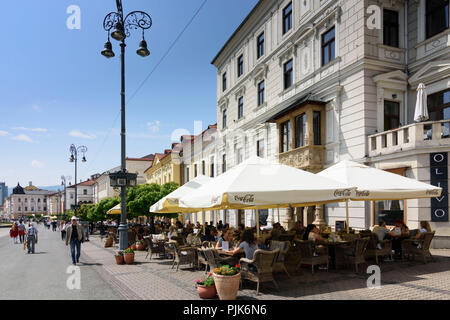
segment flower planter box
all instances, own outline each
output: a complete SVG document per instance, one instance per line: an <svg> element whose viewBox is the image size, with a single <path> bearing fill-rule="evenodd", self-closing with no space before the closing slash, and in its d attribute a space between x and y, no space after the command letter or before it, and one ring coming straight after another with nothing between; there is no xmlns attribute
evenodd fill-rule
<svg viewBox="0 0 450 320"><path fill-rule="evenodd" d="M231 276L222 275L214 274L214 280L216 289L219 296L220 300L236 300L237 293L238 293L241 275L239 272L238 274Z"/></svg>
<svg viewBox="0 0 450 320"><path fill-rule="evenodd" d="M117 255L116 257L115 255L116 263L116 264L120 265L124 263L124 256L122 255Z"/></svg>
<svg viewBox="0 0 450 320"><path fill-rule="evenodd" d="M133 264L134 262L135 254L133 253L127 253L129 254L124 254L124 260L126 264Z"/></svg>
<svg viewBox="0 0 450 320"><path fill-rule="evenodd" d="M217 294L217 291L215 285L207 287L208 286L201 285L197 285L197 291L198 293L200 298L205 299L210 299L214 298Z"/></svg>
<svg viewBox="0 0 450 320"><path fill-rule="evenodd" d="M136 250L140 251L144 251L145 249L145 245L141 244L136 244Z"/></svg>
<svg viewBox="0 0 450 320"><path fill-rule="evenodd" d="M105 246L105 248L112 247L113 245L113 239L109 238L105 240L104 248Z"/></svg>

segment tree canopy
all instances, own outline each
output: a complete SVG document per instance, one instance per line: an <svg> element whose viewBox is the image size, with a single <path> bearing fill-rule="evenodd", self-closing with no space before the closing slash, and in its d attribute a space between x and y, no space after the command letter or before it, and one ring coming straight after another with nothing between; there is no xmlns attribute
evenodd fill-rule
<svg viewBox="0 0 450 320"><path fill-rule="evenodd" d="M127 219L131 219L143 216L149 216L149 208L155 203L178 188L178 184L171 182L161 186L157 184L151 184L139 185L135 187L127 189L127 197L126 201L127 205ZM81 220L93 222L103 221L114 218L119 218L121 216L107 215L107 211L114 207L120 203L120 197L102 199L97 205L82 205L78 212L78 215Z"/></svg>

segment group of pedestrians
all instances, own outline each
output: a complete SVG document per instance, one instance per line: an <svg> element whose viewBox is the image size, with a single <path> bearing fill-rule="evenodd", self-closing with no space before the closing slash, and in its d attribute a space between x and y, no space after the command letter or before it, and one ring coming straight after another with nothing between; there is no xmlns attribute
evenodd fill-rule
<svg viewBox="0 0 450 320"><path fill-rule="evenodd" d="M24 244L25 242L28 253L35 253L35 243L37 243L38 237L37 239L38 232L34 225L35 224L31 221L28 222L28 226L23 220L20 220L19 223L15 222L12 225L10 231L10 236L14 244L19 244L17 243ZM25 250L25 244L24 247ZM19 237L19 242L18 240Z"/></svg>
<svg viewBox="0 0 450 320"><path fill-rule="evenodd" d="M70 246L70 250L73 266L80 262L79 261L81 253L81 244L85 242L86 240L84 227L78 223L78 218L73 216L70 223L61 222L59 226L57 227L57 223L52 224L52 230L56 232L58 228L61 233L61 239L65 242L66 246ZM18 244L19 242L24 245L24 250L26 245L28 254L35 254L35 245L38 240L38 231L33 222L31 221L27 223L20 219L19 223L15 222L12 225L10 231L10 236L14 244ZM48 222L44 222L44 226L50 229L50 225Z"/></svg>

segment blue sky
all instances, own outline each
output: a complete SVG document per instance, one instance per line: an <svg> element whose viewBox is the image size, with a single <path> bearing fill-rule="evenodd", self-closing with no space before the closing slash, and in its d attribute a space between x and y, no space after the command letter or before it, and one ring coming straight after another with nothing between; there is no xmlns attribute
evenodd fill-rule
<svg viewBox="0 0 450 320"><path fill-rule="evenodd" d="M2 26L4 30L0 55L0 181L4 181L11 187L19 182L23 185L31 181L36 185L59 185L61 175L73 175L73 164L68 162L70 144L88 146L87 163L79 163L79 179L85 179L97 172L101 173L120 164L120 77L119 44L112 40L116 58L107 60L100 54L107 36L102 26L105 15L115 9L115 0L21 0L2 3ZM203 127L216 122L216 69L210 63L223 45L258 1L254 0L209 0L175 46L141 89L127 105L127 156L138 157L164 150L171 145L171 132L181 127L192 133L195 120L203 121ZM123 0L124 11L142 10L151 14L154 26L145 33L151 56L144 59L135 54L141 35L136 31L127 39L126 70L127 96L131 96L154 67L200 6L204 0ZM66 11L70 5L78 5L81 10L81 30L70 30L65 26L69 15Z"/></svg>

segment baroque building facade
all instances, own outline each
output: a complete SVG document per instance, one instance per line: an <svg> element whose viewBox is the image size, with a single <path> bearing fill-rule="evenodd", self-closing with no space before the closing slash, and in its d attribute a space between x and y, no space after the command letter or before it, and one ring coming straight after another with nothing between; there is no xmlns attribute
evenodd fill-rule
<svg viewBox="0 0 450 320"><path fill-rule="evenodd" d="M448 165L432 163L430 159L437 154L446 154L450 149L448 138L450 93L448 87L450 70L449 0L387 0L379 1L363 0L260 0L212 61L217 70L217 128L220 137L216 147L219 174L253 155L264 156L301 169L318 172L344 159L353 160L429 183L433 181L430 171L433 165L440 165L448 169ZM443 182L446 205L434 199L382 202L350 202L350 226L356 229L367 229L382 218L390 222L397 218L403 220L412 228L417 228L420 220L429 220L437 235L435 246L448 244L450 225L448 221L448 189ZM334 225L336 221L345 220L345 207L339 203L309 209L285 210L280 213L269 210L268 215L269 222L281 220L288 228L297 219L305 224L312 223ZM418 83L424 83L427 89L430 115L430 122L414 123L414 114ZM247 222L254 226L255 212L246 212L244 216ZM230 222L234 224L240 222L239 212L232 212ZM433 213L437 207L441 220ZM448 175L442 181L448 181Z"/></svg>

